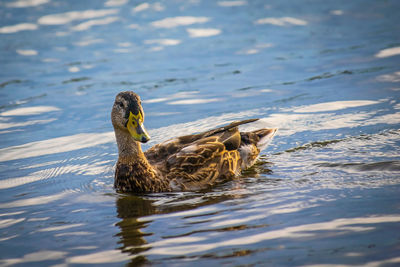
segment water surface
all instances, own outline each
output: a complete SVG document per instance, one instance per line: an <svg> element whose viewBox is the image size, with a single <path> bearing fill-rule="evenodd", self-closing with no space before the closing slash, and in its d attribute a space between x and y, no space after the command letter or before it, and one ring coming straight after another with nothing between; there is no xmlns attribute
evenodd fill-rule
<svg viewBox="0 0 400 267"><path fill-rule="evenodd" d="M315 265L374 266L394 266L400 264L400 49L400 2L394 0L382 1L173 1L143 2L123 0L93 1L20 0L0 2L0 266L140 265L209 266L311 266ZM279 127L278 134L254 167L244 172L240 178L217 186L207 191L141 195L117 194L113 188L113 168L118 154L109 115L115 95L121 90L133 90L141 96L146 114L146 124L152 139L144 148L176 136L205 130L240 119L259 117L261 121L242 127L247 130L263 127Z"/></svg>

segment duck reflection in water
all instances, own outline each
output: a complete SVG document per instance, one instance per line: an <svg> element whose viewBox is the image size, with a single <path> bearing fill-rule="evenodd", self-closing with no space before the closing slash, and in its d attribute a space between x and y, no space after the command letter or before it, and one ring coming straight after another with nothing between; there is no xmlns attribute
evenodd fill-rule
<svg viewBox="0 0 400 267"><path fill-rule="evenodd" d="M120 229L121 231L116 235L120 237L119 245L122 245L118 248L124 253L128 253L132 255L136 255L151 248L142 246L147 243L144 237L152 233L147 234L142 232L141 229L146 227L146 222L140 221L137 219L143 216L152 215L157 213L156 208L152 203L154 202L138 196L131 196L127 195L125 196L121 196L116 200L117 212L117 216L122 220L116 224ZM137 266L143 264L148 260L143 256L137 256L132 258L132 259L128 266Z"/></svg>

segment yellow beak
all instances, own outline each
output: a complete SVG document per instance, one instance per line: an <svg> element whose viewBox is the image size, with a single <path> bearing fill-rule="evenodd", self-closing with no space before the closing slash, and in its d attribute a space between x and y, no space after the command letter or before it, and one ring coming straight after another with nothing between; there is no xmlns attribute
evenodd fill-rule
<svg viewBox="0 0 400 267"><path fill-rule="evenodd" d="M143 118L141 113L140 112L136 115L134 115L131 111L128 119L127 128L132 137L137 141L144 143L145 143L150 140L150 137L143 125Z"/></svg>

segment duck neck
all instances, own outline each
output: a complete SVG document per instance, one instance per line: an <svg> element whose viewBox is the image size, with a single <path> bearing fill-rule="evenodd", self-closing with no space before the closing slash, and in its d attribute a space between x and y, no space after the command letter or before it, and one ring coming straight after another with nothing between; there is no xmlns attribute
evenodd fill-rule
<svg viewBox="0 0 400 267"><path fill-rule="evenodd" d="M161 192L172 191L169 185L169 181L161 179L158 175L156 170L151 166L143 152L140 143L134 140L127 131L124 131L120 129L115 129L115 134L118 146L119 154L118 160L116 167L114 185L117 189L123 192L134 192L138 193L153 192Z"/></svg>
<svg viewBox="0 0 400 267"><path fill-rule="evenodd" d="M128 163L139 163L150 169L152 169L145 156L141 148L141 144L132 138L129 132L119 129L115 128L115 135L118 147L119 157L119 162Z"/></svg>

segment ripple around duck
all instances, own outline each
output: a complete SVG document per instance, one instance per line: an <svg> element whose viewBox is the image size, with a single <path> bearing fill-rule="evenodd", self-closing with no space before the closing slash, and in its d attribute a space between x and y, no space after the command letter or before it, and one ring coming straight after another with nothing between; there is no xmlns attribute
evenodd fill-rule
<svg viewBox="0 0 400 267"><path fill-rule="evenodd" d="M47 164L40 164L37 166L31 166L26 170L40 168L41 169L20 177L16 177L0 180L0 190L7 189L34 184L32 186L43 186L53 184L53 186L62 187L64 190L93 191L95 187L105 185L104 181L101 179L90 180L89 184L87 179L83 179L84 176L89 177L100 177L104 176L106 180L112 171L112 160L107 160L97 161L92 158L87 163L79 164L72 164L75 162L79 162L83 159L72 159L60 161L54 161ZM71 176L81 176L81 181L86 181L82 184L78 188L74 187L78 185L69 183ZM51 166L50 168L42 169L44 165Z"/></svg>
<svg viewBox="0 0 400 267"><path fill-rule="evenodd" d="M271 176L273 178L279 177L287 183L291 183L294 181L299 181L298 186L312 185L314 187L338 188L367 187L372 187L397 184L400 182L394 174L400 171L400 164L398 152L400 148L399 138L400 134L399 130L389 130L374 134L365 134L330 140L312 142L289 149L285 151L272 154L267 160L274 163L272 168L274 171ZM343 174L351 172L351 176Z"/></svg>
<svg viewBox="0 0 400 267"><path fill-rule="evenodd" d="M114 132L107 132L105 133L83 133L70 136L66 136L29 143L22 145L4 148L0 149L0 162L5 161L9 161L34 157L61 153L73 151L81 149L95 146L108 143L113 142L114 138Z"/></svg>
<svg viewBox="0 0 400 267"><path fill-rule="evenodd" d="M378 147L386 146L390 144L394 144L398 139L400 135L400 130L388 130L375 134L364 134L357 136L352 136L340 139L336 139L320 141L316 141L312 142L280 152L276 153L277 154L297 152L305 150L324 148L332 146L333 147L337 144L341 144L340 148L354 149L358 146L359 149L363 150L367 147L375 147L376 150Z"/></svg>
<svg viewBox="0 0 400 267"><path fill-rule="evenodd" d="M365 172L372 171L378 171L399 172L400 170L400 161L381 161L383 162L363 163L327 163L329 162L323 163L319 163L315 164L316 166L323 167L337 168L346 170L351 171L367 171Z"/></svg>
<svg viewBox="0 0 400 267"><path fill-rule="evenodd" d="M67 196L71 192L61 192L63 193L58 193L51 195L42 196L22 199L4 203L1 203L0 206L1 209L15 208L20 207L26 207L39 205L46 204L59 200Z"/></svg>
<svg viewBox="0 0 400 267"><path fill-rule="evenodd" d="M175 256L182 255L202 255L216 248L219 250L224 247L247 246L271 240L277 240L288 239L292 240L317 239L322 237L321 234L325 231L329 231L333 232L337 235L342 235L350 233L356 234L376 229L376 225L391 223L398 223L400 219L399 215L389 215L385 216L376 216L348 218L341 218L328 221L290 226L279 229L271 229L244 236L233 235L227 238L218 239L217 235L211 235L193 236L191 237L187 236L177 237L149 243L148 245L151 249L143 253L143 255Z"/></svg>

